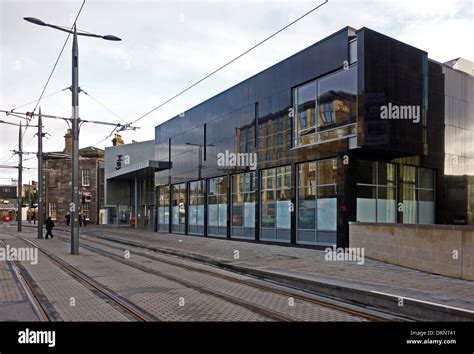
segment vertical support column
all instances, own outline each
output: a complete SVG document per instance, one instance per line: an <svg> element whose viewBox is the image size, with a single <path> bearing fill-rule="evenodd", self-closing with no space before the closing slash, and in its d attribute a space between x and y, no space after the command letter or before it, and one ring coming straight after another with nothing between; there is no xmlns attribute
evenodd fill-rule
<svg viewBox="0 0 474 354"><path fill-rule="evenodd" d="M138 180L137 176L135 176L134 181L134 200L135 206L134 208L135 224L134 226L136 230L138 227Z"/></svg>
<svg viewBox="0 0 474 354"><path fill-rule="evenodd" d="M39 109L38 132L38 201L37 220L38 224L37 233L37 238L42 240L43 236L43 177L43 151L42 140L43 136L42 129L42 125L41 106Z"/></svg>
<svg viewBox="0 0 474 354"><path fill-rule="evenodd" d="M22 124L20 121L19 134L19 149L18 153L19 157L18 176L18 197L17 204L18 202L17 215L17 231L20 232L22 231L22 213L23 195L22 184L23 156L22 145L23 147L22 138Z"/></svg>
<svg viewBox="0 0 474 354"><path fill-rule="evenodd" d="M74 31L72 55L72 83L71 87L72 93L72 153L71 160L72 182L71 190L72 194L71 227L71 254L75 255L79 254L79 236L78 219L79 197L78 185L79 163L79 153L78 149L79 143L79 101L78 72L78 50L76 26L74 24Z"/></svg>

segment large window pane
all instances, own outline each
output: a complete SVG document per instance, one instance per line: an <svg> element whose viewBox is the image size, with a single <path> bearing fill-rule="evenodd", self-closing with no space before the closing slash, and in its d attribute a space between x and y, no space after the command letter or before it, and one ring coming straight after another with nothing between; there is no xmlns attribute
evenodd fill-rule
<svg viewBox="0 0 474 354"><path fill-rule="evenodd" d="M419 168L419 181L418 186L419 188L434 189L434 175L433 170L424 168Z"/></svg>
<svg viewBox="0 0 474 354"><path fill-rule="evenodd" d="M396 189L394 188L378 187L377 210L377 222L386 223L396 223Z"/></svg>
<svg viewBox="0 0 474 354"><path fill-rule="evenodd" d="M290 242L291 216L290 204L291 202L290 188L291 182L291 166L285 166L261 171L262 185L261 198L261 224L262 230L261 235L261 239L268 240L273 240Z"/></svg>
<svg viewBox="0 0 474 354"><path fill-rule="evenodd" d="M316 204L315 193L311 193L312 188L299 188L298 199L298 229L308 229L315 230L316 224Z"/></svg>
<svg viewBox="0 0 474 354"><path fill-rule="evenodd" d="M419 209L418 214L419 218L418 223L423 224L434 224L434 191L423 190L419 190L419 204L418 202Z"/></svg>
<svg viewBox="0 0 474 354"><path fill-rule="evenodd" d="M396 174L396 165L388 163L377 162L377 169L378 179L377 184L380 185L387 186L391 186L391 187L395 186L396 180L395 182Z"/></svg>
<svg viewBox="0 0 474 354"><path fill-rule="evenodd" d="M189 204L188 211L189 215L188 228L188 232L193 234L197 234L201 235L204 234L204 214L205 192L205 181L201 180L202 181L194 181L189 183Z"/></svg>
<svg viewBox="0 0 474 354"><path fill-rule="evenodd" d="M232 218L231 237L244 238L255 238L255 198L256 176L256 172L250 172L232 176L232 208L231 210Z"/></svg>
<svg viewBox="0 0 474 354"><path fill-rule="evenodd" d="M403 198L403 223L409 224L413 224L417 223L417 212L416 189L412 188L403 188L402 191L403 195L402 200Z"/></svg>
<svg viewBox="0 0 474 354"><path fill-rule="evenodd" d="M356 106L356 98L357 84L356 77L357 71L356 67L352 67L348 70L344 70L319 80L317 88L318 96L317 104L319 108L318 121L317 125L319 131L344 125L355 122Z"/></svg>
<svg viewBox="0 0 474 354"><path fill-rule="evenodd" d="M357 161L357 220L363 222L377 222L392 223L396 222L396 187L397 165L389 163L379 162Z"/></svg>
<svg viewBox="0 0 474 354"><path fill-rule="evenodd" d="M318 230L337 231L337 198L317 198L317 216Z"/></svg>
<svg viewBox="0 0 474 354"><path fill-rule="evenodd" d="M316 82L312 82L296 89L296 98L295 102L297 102L296 109L296 133L298 137L314 133L316 124L315 120L316 112Z"/></svg>
<svg viewBox="0 0 474 354"><path fill-rule="evenodd" d="M357 163L357 171L356 175L357 183L364 184L370 184L375 185L377 182L376 168L376 164L375 162L358 160Z"/></svg>
<svg viewBox="0 0 474 354"><path fill-rule="evenodd" d="M335 243L337 226L337 203L336 192L337 182L337 159L329 159L316 162L303 163L298 166L298 183L297 206L297 242L308 244L327 244Z"/></svg>
<svg viewBox="0 0 474 354"><path fill-rule="evenodd" d="M172 186L172 231L174 232L185 233L186 211L186 184L185 183Z"/></svg>
<svg viewBox="0 0 474 354"><path fill-rule="evenodd" d="M358 185L357 188L357 221L362 222L376 222L376 187L368 186L362 186Z"/></svg>
<svg viewBox="0 0 474 354"><path fill-rule="evenodd" d="M295 88L293 92L294 97L295 129L295 145L298 146L324 142L325 140L343 138L353 134L350 129L343 129L338 132L332 131L325 133L321 133L326 130L341 127L355 123L356 111L357 79L357 68L354 66L346 70L342 70L338 72Z"/></svg>
<svg viewBox="0 0 474 354"><path fill-rule="evenodd" d="M158 208L158 229L161 231L169 232L169 217L170 195L170 190L169 186L163 186L158 189L159 196L158 203L159 203Z"/></svg>
<svg viewBox="0 0 474 354"><path fill-rule="evenodd" d="M217 178L213 178L208 181L208 235L222 237L226 237L227 233L227 201L228 177L219 177Z"/></svg>

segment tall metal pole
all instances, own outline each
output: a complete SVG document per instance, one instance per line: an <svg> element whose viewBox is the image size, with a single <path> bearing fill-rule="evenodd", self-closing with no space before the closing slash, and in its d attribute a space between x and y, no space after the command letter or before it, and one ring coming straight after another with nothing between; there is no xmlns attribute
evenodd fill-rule
<svg viewBox="0 0 474 354"><path fill-rule="evenodd" d="M72 181L72 204L70 209L71 215L71 254L75 255L79 254L79 240L78 217L79 198L78 193L78 184L79 162L78 150L79 138L79 98L78 75L78 49L76 25L74 25L72 55L72 84L71 88L72 94L72 154L71 159Z"/></svg>
<svg viewBox="0 0 474 354"><path fill-rule="evenodd" d="M134 201L135 206L134 211L135 222L134 227L136 230L138 227L138 180L137 176L135 176L134 183L134 197L135 203Z"/></svg>
<svg viewBox="0 0 474 354"><path fill-rule="evenodd" d="M42 240L43 236L43 223L44 219L43 210L43 149L42 138L43 140L42 124L41 107L39 107L38 128L38 199L37 222L37 238Z"/></svg>
<svg viewBox="0 0 474 354"><path fill-rule="evenodd" d="M23 153L22 148L22 124L20 121L19 134L19 149L18 153L19 155L18 178L18 200L17 221L18 225L17 226L17 231L20 232L22 231L22 209L23 201L22 178L22 172L23 168L22 163L23 158L22 157Z"/></svg>

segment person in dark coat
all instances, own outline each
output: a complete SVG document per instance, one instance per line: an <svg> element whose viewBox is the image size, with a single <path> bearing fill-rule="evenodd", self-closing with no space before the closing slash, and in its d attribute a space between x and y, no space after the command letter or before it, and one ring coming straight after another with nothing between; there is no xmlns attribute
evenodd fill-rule
<svg viewBox="0 0 474 354"><path fill-rule="evenodd" d="M46 237L44 238L48 239L48 236L51 236L52 239L54 237L52 233L52 229L53 229L55 225L51 218L52 217L48 217L45 223L46 229L47 230Z"/></svg>
<svg viewBox="0 0 474 354"><path fill-rule="evenodd" d="M71 216L69 212L65 215L65 217L67 226L71 226L70 225Z"/></svg>
<svg viewBox="0 0 474 354"><path fill-rule="evenodd" d="M82 227L83 223L83 218L81 213L78 214L79 227Z"/></svg>

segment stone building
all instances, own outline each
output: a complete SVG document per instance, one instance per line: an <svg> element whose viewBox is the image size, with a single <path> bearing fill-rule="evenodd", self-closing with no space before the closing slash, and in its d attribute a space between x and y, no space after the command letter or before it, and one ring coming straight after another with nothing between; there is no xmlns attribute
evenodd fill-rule
<svg viewBox="0 0 474 354"><path fill-rule="evenodd" d="M44 176L45 214L50 217L55 221L65 223L65 216L69 209L69 204L71 201L71 169L72 135L69 128L64 138L65 138L65 150L57 152L48 152L43 154L44 168L43 172ZM99 171L101 164L104 160L104 150L93 147L79 148L79 209L89 223L98 223L99 208L103 205L103 181L99 180L104 177Z"/></svg>

